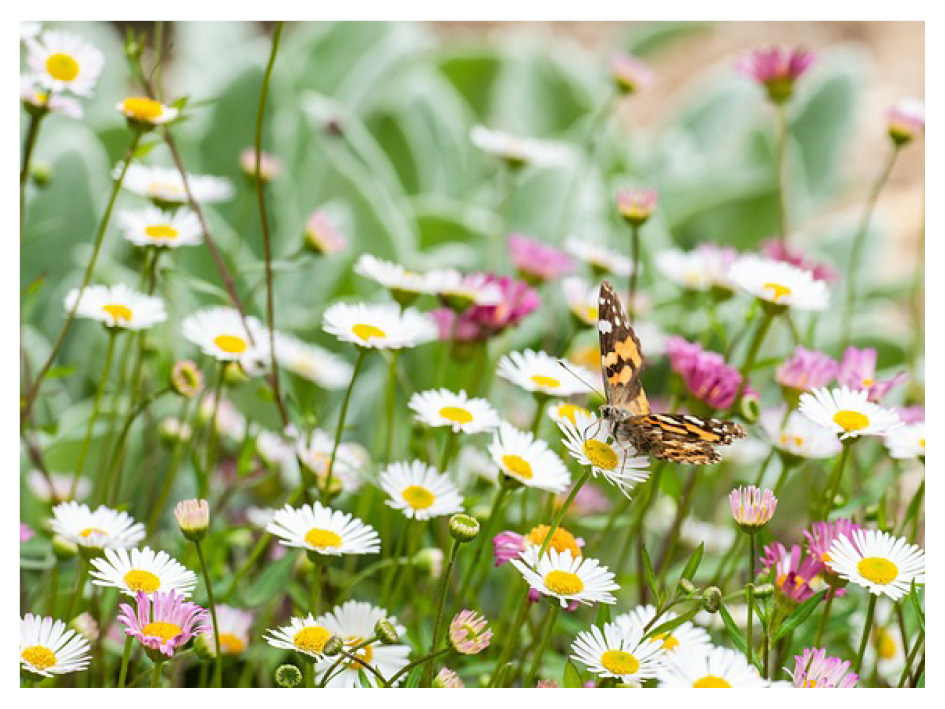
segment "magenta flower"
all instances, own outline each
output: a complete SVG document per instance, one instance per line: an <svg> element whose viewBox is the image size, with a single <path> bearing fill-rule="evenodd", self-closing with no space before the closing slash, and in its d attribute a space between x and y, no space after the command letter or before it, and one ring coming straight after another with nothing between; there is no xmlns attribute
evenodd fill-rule
<svg viewBox="0 0 945 709"><path fill-rule="evenodd" d="M150 651L149 656L156 661L162 660L161 654L171 658L177 649L183 646L195 635L213 631L208 622L209 616L207 611L195 603L185 601L183 596L173 591L166 592L155 592L151 601L145 592L139 591L136 597L136 609L127 603L121 604L118 619L125 627L125 633L135 638Z"/></svg>
<svg viewBox="0 0 945 709"><path fill-rule="evenodd" d="M921 101L914 99L906 99L898 102L889 109L887 126L889 135L896 144L901 145L909 142L925 129L925 107Z"/></svg>
<svg viewBox="0 0 945 709"><path fill-rule="evenodd" d="M332 255L346 250L348 246L347 239L333 224L323 211L319 210L312 213L306 221L304 232L305 243L309 249L320 255Z"/></svg>
<svg viewBox="0 0 945 709"><path fill-rule="evenodd" d="M778 501L770 489L760 489L754 486L733 488L729 497L730 505L733 517L738 525L745 531L753 532L768 524L776 509Z"/></svg>
<svg viewBox="0 0 945 709"><path fill-rule="evenodd" d="M925 409L923 405L919 404L913 405L896 408L900 421L905 424L909 424L923 422L925 421Z"/></svg>
<svg viewBox="0 0 945 709"><path fill-rule="evenodd" d="M517 559L526 548L525 537L510 530L506 530L498 534L493 538L494 552L495 559L494 564L497 567L513 559Z"/></svg>
<svg viewBox="0 0 945 709"><path fill-rule="evenodd" d="M498 276L491 274L484 274L484 282L495 283L499 287L501 294L501 301L494 305L473 306L465 310L459 317L458 322L454 312L446 308L435 309L431 314L437 324L441 340L449 340L453 333L457 341L481 341L486 340L502 332L505 328L517 325L528 315L538 308L540 300L537 292L526 283L508 276Z"/></svg>
<svg viewBox="0 0 945 709"><path fill-rule="evenodd" d="M838 275L835 269L828 265L814 261L798 251L792 250L778 239L770 239L763 244L761 250L762 254L774 260L784 262L810 272L814 279L829 283L835 281Z"/></svg>
<svg viewBox="0 0 945 709"><path fill-rule="evenodd" d="M567 253L540 241L514 232L508 239L510 253L514 264L520 275L528 282L534 285L549 280L555 279L573 271L574 267L574 260Z"/></svg>
<svg viewBox="0 0 945 709"><path fill-rule="evenodd" d="M797 346L795 352L783 362L776 372L776 381L782 386L800 391L806 391L827 386L838 374L838 363L828 355L816 350L810 350L802 346Z"/></svg>
<svg viewBox="0 0 945 709"><path fill-rule="evenodd" d="M876 365L877 353L874 348L859 349L851 346L845 351L840 363L837 380L839 384L855 390L864 390L868 392L868 400L875 403L881 401L891 389L908 379L908 373L904 371L899 373L887 380L876 380Z"/></svg>
<svg viewBox="0 0 945 709"><path fill-rule="evenodd" d="M811 528L803 533L808 542L808 553L825 564L829 561L828 551L835 540L842 536L849 538L853 542L852 532L861 529L860 525L848 519L838 519L828 522L813 522Z"/></svg>
<svg viewBox="0 0 945 709"><path fill-rule="evenodd" d="M756 50L740 57L736 63L736 69L745 76L754 80L765 87L770 100L775 103L784 103L792 95L794 82L808 70L814 61L814 55L799 48L790 49L782 47L772 47L767 49Z"/></svg>
<svg viewBox="0 0 945 709"><path fill-rule="evenodd" d="M689 392L694 396L715 409L728 409L733 403L743 380L737 369L725 363L724 358L718 353L704 351L699 344L688 342L677 335L667 340L666 351L670 359L672 370L681 376ZM746 386L744 395L753 394L752 390Z"/></svg>
<svg viewBox="0 0 945 709"><path fill-rule="evenodd" d="M658 204L658 192L653 189L641 187L629 187L620 189L616 192L616 204L619 212L626 222L635 225L641 225L647 221Z"/></svg>
<svg viewBox="0 0 945 709"><path fill-rule="evenodd" d="M468 655L477 654L489 646L493 631L487 627L488 623L480 614L469 610L461 610L452 620L449 627L449 639L455 650L461 654Z"/></svg>
<svg viewBox="0 0 945 709"><path fill-rule="evenodd" d="M20 544L27 542L35 536L34 531L26 524L20 521Z"/></svg>
<svg viewBox="0 0 945 709"><path fill-rule="evenodd" d="M816 593L814 580L823 573L825 567L820 559L811 555L804 555L800 546L794 544L789 551L781 544L776 542L765 547L761 563L765 570L775 569L775 587L785 599L795 603L804 602ZM837 596L845 594L844 589L834 589Z"/></svg>
<svg viewBox="0 0 945 709"><path fill-rule="evenodd" d="M827 657L825 649L805 649L802 655L795 656L795 666L792 675L794 688L854 688L858 680L858 674L848 672L851 665L850 661L844 661L836 657Z"/></svg>
<svg viewBox="0 0 945 709"><path fill-rule="evenodd" d="M638 58L625 53L620 52L613 55L610 62L611 74L618 88L622 93L631 94L652 86L655 82L655 74L645 62Z"/></svg>

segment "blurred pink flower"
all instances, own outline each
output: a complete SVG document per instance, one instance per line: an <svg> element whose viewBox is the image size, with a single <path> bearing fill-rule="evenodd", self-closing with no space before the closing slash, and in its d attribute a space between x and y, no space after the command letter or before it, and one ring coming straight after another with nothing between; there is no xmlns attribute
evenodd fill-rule
<svg viewBox="0 0 945 709"><path fill-rule="evenodd" d="M837 376L838 366L836 361L825 353L815 350L810 350L802 346L797 346L793 354L785 360L776 372L776 381L783 386L802 391L809 391L813 389L827 386Z"/></svg>
<svg viewBox="0 0 945 709"><path fill-rule="evenodd" d="M35 535L34 531L26 524L20 521L20 543L24 543L32 539Z"/></svg>
<svg viewBox="0 0 945 709"><path fill-rule="evenodd" d="M655 74L645 62L634 56L621 52L613 54L610 61L611 74L618 88L622 93L631 94L652 86L656 79Z"/></svg>
<svg viewBox="0 0 945 709"><path fill-rule="evenodd" d="M530 283L534 284L557 278L573 271L574 267L574 260L567 253L533 238L513 232L508 239L509 250L514 264L520 275Z"/></svg>
<svg viewBox="0 0 945 709"><path fill-rule="evenodd" d="M497 284L501 293L501 301L494 305L473 306L465 310L457 320L454 312L446 308L440 308L431 312L439 330L441 340L449 340L453 335L457 341L480 341L488 339L502 332L505 328L516 325L539 306L540 300L537 292L526 283L511 277L483 273L485 282Z"/></svg>
<svg viewBox="0 0 945 709"><path fill-rule="evenodd" d="M332 223L326 214L322 210L317 210L310 215L305 224L304 233L305 242L309 249L321 255L332 255L346 250L348 246L347 239Z"/></svg>
<svg viewBox="0 0 945 709"><path fill-rule="evenodd" d="M725 363L724 358L720 354L703 350L699 344L691 343L680 337L675 336L668 339L666 348L671 364L672 370L681 376L689 392L694 396L715 409L728 409L733 403L743 380L737 369ZM746 385L744 394L758 396L750 387Z"/></svg>
<svg viewBox="0 0 945 709"><path fill-rule="evenodd" d="M638 225L645 223L650 217L657 206L659 194L657 190L643 187L626 187L618 190L616 194L616 203L619 213L628 223Z"/></svg>
<svg viewBox="0 0 945 709"><path fill-rule="evenodd" d="M572 502L570 509L578 515L593 515L608 511L612 507L610 498L594 485L586 484L579 489ZM560 493L555 500L558 505L562 505L570 490ZM654 410L661 410L652 399L651 404Z"/></svg>
<svg viewBox="0 0 945 709"><path fill-rule="evenodd" d="M837 657L827 657L825 649L805 649L802 655L795 655L795 664L792 676L794 688L854 688L859 678L858 675L849 671L851 665L850 661L844 661Z"/></svg>
<svg viewBox="0 0 945 709"><path fill-rule="evenodd" d="M277 157L262 151L259 157L259 171L263 182L270 182L278 177L282 170L282 161ZM241 169L245 175L252 178L256 176L256 150L252 147L246 147L241 152L239 160Z"/></svg>
<svg viewBox="0 0 945 709"><path fill-rule="evenodd" d="M900 372L887 380L876 380L876 367L877 353L874 348L859 349L851 346L844 353L840 363L837 379L839 384L855 390L867 391L869 402L880 402L891 389L907 380L909 375L904 371Z"/></svg>
<svg viewBox="0 0 945 709"><path fill-rule="evenodd" d="M835 281L838 275L835 269L826 264L816 262L798 251L792 250L777 239L770 239L763 244L761 250L762 254L774 260L788 263L809 272L817 280L829 283Z"/></svg>
<svg viewBox="0 0 945 709"><path fill-rule="evenodd" d="M510 560L518 558L525 549L525 537L510 530L499 532L493 539L494 551L494 565L498 567Z"/></svg>
<svg viewBox="0 0 945 709"><path fill-rule="evenodd" d="M828 560L828 551L835 540L842 536L848 537L853 543L852 532L861 529L860 525L848 519L838 519L828 522L812 522L810 529L803 532L808 544L808 553L825 564Z"/></svg>
<svg viewBox="0 0 945 709"><path fill-rule="evenodd" d="M542 679L537 681L536 688L559 688L559 683L553 680L548 680Z"/></svg>
<svg viewBox="0 0 945 709"><path fill-rule="evenodd" d="M814 62L814 55L800 48L772 47L767 49L759 49L743 55L736 61L736 70L763 85L766 89L770 100L776 103L782 103L792 95L794 82L804 74Z"/></svg>
<svg viewBox="0 0 945 709"><path fill-rule="evenodd" d="M795 603L799 603L805 601L815 594L815 589L811 585L816 577L822 575L825 567L820 559L809 554L805 555L801 547L793 544L789 552L781 543L775 542L765 547L761 563L765 570L775 569L775 587L784 598ZM833 591L839 596L845 594L845 589L837 589Z"/></svg>
<svg viewBox="0 0 945 709"><path fill-rule="evenodd" d="M919 404L901 407L896 409L899 415L899 418L902 423L907 424L917 423L925 421L925 409L923 405Z"/></svg>
<svg viewBox="0 0 945 709"><path fill-rule="evenodd" d="M887 116L887 126L889 135L895 143L901 145L910 141L925 129L925 107L921 101L914 99L905 99L898 102L889 109Z"/></svg>

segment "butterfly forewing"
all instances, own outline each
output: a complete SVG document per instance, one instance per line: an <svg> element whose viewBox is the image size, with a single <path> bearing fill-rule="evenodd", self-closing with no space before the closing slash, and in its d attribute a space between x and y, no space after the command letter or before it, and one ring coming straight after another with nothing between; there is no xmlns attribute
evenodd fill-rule
<svg viewBox="0 0 945 709"><path fill-rule="evenodd" d="M640 376L644 361L639 340L630 326L628 318L619 298L609 283L605 281L600 288L598 322L603 380L609 404L636 415L650 413L649 404L641 383Z"/></svg>

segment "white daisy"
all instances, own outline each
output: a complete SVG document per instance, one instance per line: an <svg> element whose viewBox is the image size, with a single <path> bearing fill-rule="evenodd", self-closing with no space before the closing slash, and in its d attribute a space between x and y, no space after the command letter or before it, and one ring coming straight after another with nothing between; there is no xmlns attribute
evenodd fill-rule
<svg viewBox="0 0 945 709"><path fill-rule="evenodd" d="M510 134L478 125L472 128L470 135L472 143L483 151L501 158L513 165L531 164L541 167L552 167L567 163L571 155L571 150L565 144L515 136Z"/></svg>
<svg viewBox="0 0 945 709"><path fill-rule="evenodd" d="M536 438L532 433L520 430L507 422L502 422L488 448L493 461L503 473L526 486L552 492L562 492L571 484L570 474L562 461L544 440Z"/></svg>
<svg viewBox="0 0 945 709"><path fill-rule="evenodd" d="M428 292L436 295L449 306L462 310L472 305L479 306L488 306L497 305L502 302L503 297L501 288L486 274L480 273L463 274L454 269L443 269L427 272L426 277Z"/></svg>
<svg viewBox="0 0 945 709"><path fill-rule="evenodd" d="M279 433L268 430L260 430L256 437L255 447L258 455L266 464L275 467L282 466L294 459L296 450L295 443Z"/></svg>
<svg viewBox="0 0 945 709"><path fill-rule="evenodd" d="M463 511L462 497L457 487L446 475L439 473L437 469L418 460L409 463L403 462L393 463L380 473L379 485L391 498L385 502L389 507L402 511L409 519L426 520Z"/></svg>
<svg viewBox="0 0 945 709"><path fill-rule="evenodd" d="M130 96L119 102L116 106L116 110L123 114L127 118L138 123L152 125L161 125L175 120L179 114L179 109L167 106L156 100L141 96Z"/></svg>
<svg viewBox="0 0 945 709"><path fill-rule="evenodd" d="M558 424L563 436L563 442L573 458L583 466L589 466L594 476L601 475L609 482L619 488L622 493L628 496L635 484L645 482L649 476L649 460L647 456L635 455L635 449L621 444L612 436L611 427L592 413L574 413L574 423L566 419Z"/></svg>
<svg viewBox="0 0 945 709"><path fill-rule="evenodd" d="M647 642L655 645L668 653L676 653L695 648L707 649L711 642L709 634L703 629L696 626L689 620L677 626L667 633L661 633L649 638ZM635 629L642 634L643 630L656 617L656 608L651 605L640 605L630 611L615 617L614 623L623 627ZM675 613L668 611L661 615L659 619L654 625L658 625L673 620L678 617Z"/></svg>
<svg viewBox="0 0 945 709"><path fill-rule="evenodd" d="M214 416L214 409L216 410L215 419L215 431L218 436L237 442L242 442L247 433L248 427L246 419L231 401L225 398L220 399L219 405L215 405L215 398L213 394L207 394L201 399L198 413L202 423L208 423Z"/></svg>
<svg viewBox="0 0 945 709"><path fill-rule="evenodd" d="M27 63L32 73L39 82L53 92L67 90L76 95L87 96L91 94L104 64L103 54L97 48L77 35L57 30L47 30L36 38L27 40Z"/></svg>
<svg viewBox="0 0 945 709"><path fill-rule="evenodd" d="M868 400L868 391L864 390L859 391L843 387L839 389L816 389L811 392L802 394L800 398L799 411L811 421L836 434L842 439L870 435L881 436L900 425L898 414L895 410L885 408Z"/></svg>
<svg viewBox="0 0 945 709"><path fill-rule="evenodd" d="M894 601L909 593L912 580L919 584L924 584L925 554L922 549L906 540L878 530L854 530L850 536L841 535L833 542L828 553L827 565L840 576L861 586L877 596L886 595Z"/></svg>
<svg viewBox="0 0 945 709"><path fill-rule="evenodd" d="M65 622L48 617L40 617L27 613L20 621L20 669L29 674L47 677L84 670L90 662L90 643L85 637L73 630L67 628Z"/></svg>
<svg viewBox="0 0 945 709"><path fill-rule="evenodd" d="M316 345L303 342L292 335L280 332L275 332L275 349L279 365L299 376L315 383L324 389L335 390L346 388L351 379L354 370L351 364L329 351Z"/></svg>
<svg viewBox="0 0 945 709"><path fill-rule="evenodd" d="M383 260L369 254L362 254L355 263L354 268L355 273L373 280L394 293L408 296L431 293L429 281L424 274L409 270L399 264Z"/></svg>
<svg viewBox="0 0 945 709"><path fill-rule="evenodd" d="M396 303L372 304L359 303L353 304L339 302L332 305L325 311L322 325L324 330L344 342L352 343L361 347L383 349L396 349L407 348L435 340L438 336L438 329L432 318L412 308L402 310Z"/></svg>
<svg viewBox="0 0 945 709"><path fill-rule="evenodd" d="M42 30L42 25L40 22L32 21L21 21L19 25L20 35L20 41L24 42L37 36Z"/></svg>
<svg viewBox="0 0 945 709"><path fill-rule="evenodd" d="M732 252L713 247L714 248L702 248L687 252L676 249L672 249L660 252L655 257L657 268L670 280L680 286L691 290L706 291L716 287L732 291L734 287L727 273L734 256Z"/></svg>
<svg viewBox="0 0 945 709"><path fill-rule="evenodd" d="M371 554L378 553L380 549L380 539L374 528L353 517L350 513L330 509L315 501L314 505L304 505L300 508L293 508L288 505L275 513L272 523L266 527L268 532L279 537L284 546L301 548L324 555L337 556L348 554Z"/></svg>
<svg viewBox="0 0 945 709"><path fill-rule="evenodd" d="M80 546L94 549L117 548L127 548L135 546L145 535L144 525L137 522L125 512L119 512L101 505L93 511L85 504L69 501L60 504L53 508L50 526L55 533Z"/></svg>
<svg viewBox="0 0 945 709"><path fill-rule="evenodd" d="M560 426L565 422L575 423L578 415L590 416L594 415L589 410L582 406L565 401L560 401L551 403L547 406L546 413L554 422Z"/></svg>
<svg viewBox="0 0 945 709"><path fill-rule="evenodd" d="M842 446L836 435L797 411L791 411L785 422L786 406L781 406L764 410L760 417L760 424L766 436L776 448L786 453L803 458L830 458L840 452Z"/></svg>
<svg viewBox="0 0 945 709"><path fill-rule="evenodd" d="M268 341L268 334L264 326L254 317L248 316L243 320L238 311L230 307L217 306L200 310L186 317L182 324L182 332L185 337L200 348L203 353L222 362L237 361L264 355Z"/></svg>
<svg viewBox="0 0 945 709"><path fill-rule="evenodd" d="M487 400L479 398L469 398L464 390L453 392L441 387L441 389L414 393L408 403L409 408L414 411L416 420L430 427L450 427L455 433L462 432L471 434L495 430L500 425L500 417Z"/></svg>
<svg viewBox="0 0 945 709"><path fill-rule="evenodd" d="M584 239L572 236L567 238L565 242L565 248L571 255L588 264L596 271L608 272L616 276L625 277L629 276L633 268L632 261L624 255L599 244L592 243Z"/></svg>
<svg viewBox="0 0 945 709"><path fill-rule="evenodd" d="M698 648L667 654L667 662L660 674L660 688L765 688L769 686L767 681L762 678L755 667L749 663L742 653L726 648L710 646L706 648Z"/></svg>
<svg viewBox="0 0 945 709"><path fill-rule="evenodd" d="M588 282L578 276L568 276L561 281L562 288L567 305L572 314L581 322L589 326L597 327L598 317L598 300L599 286Z"/></svg>
<svg viewBox="0 0 945 709"><path fill-rule="evenodd" d="M75 308L76 316L101 321L106 327L135 330L142 330L164 321L167 316L162 298L140 293L122 284L117 284L113 286L89 285L81 293L79 288L71 289L64 301L64 308L70 312Z"/></svg>
<svg viewBox="0 0 945 709"><path fill-rule="evenodd" d="M828 304L828 291L826 281L816 280L811 272L781 261L777 261L751 254L739 257L730 267L727 275L733 284L742 290L764 301L777 305L803 310L823 310Z"/></svg>
<svg viewBox="0 0 945 709"><path fill-rule="evenodd" d="M27 104L29 109L45 109L55 113L59 113L73 119L81 119L84 113L81 102L74 98L63 94L52 93L44 87L37 86L37 82L33 77L24 74L20 78L20 99Z"/></svg>
<svg viewBox="0 0 945 709"><path fill-rule="evenodd" d="M314 429L308 439L301 438L296 441L296 454L301 464L316 477L320 484L326 479L334 444L334 437L321 429ZM353 492L360 488L363 482L359 471L365 468L368 462L357 444L341 441L335 454L335 459L331 477L341 483L344 492Z"/></svg>
<svg viewBox="0 0 945 709"><path fill-rule="evenodd" d="M198 217L189 208L183 207L173 211L165 211L149 205L138 211L124 211L118 214L118 222L125 239L134 244L143 247L152 246L174 248L202 243L202 230Z"/></svg>
<svg viewBox="0 0 945 709"><path fill-rule="evenodd" d="M659 643L643 640L642 628L634 625L619 624L615 622L606 624L602 630L596 626L587 631L579 633L572 645L572 658L583 664L596 674L602 677L615 678L626 684L639 682L656 676L664 664L664 653Z"/></svg>
<svg viewBox="0 0 945 709"><path fill-rule="evenodd" d="M38 470L34 469L27 474L26 481L27 487L37 499L43 502L56 504L73 499L81 499L89 495L91 485L87 477L80 477L76 486L76 494L72 495L73 474L50 473L48 477Z"/></svg>
<svg viewBox="0 0 945 709"><path fill-rule="evenodd" d="M521 553L520 558L511 560L512 564L520 571L531 588L542 594L559 599L561 606L566 607L573 601L588 605L599 602L613 605L617 600L610 592L618 589L614 575L596 559L585 557L574 558L569 549L560 553L551 547L539 560L538 555L540 548L530 545Z"/></svg>
<svg viewBox="0 0 945 709"><path fill-rule="evenodd" d="M220 644L224 655L239 655L249 646L249 632L253 623L253 613L224 604L216 604L216 612ZM215 654L214 633L212 627L203 635L203 639Z"/></svg>
<svg viewBox="0 0 945 709"><path fill-rule="evenodd" d="M147 198L161 204L183 204L188 202L187 193L179 171L175 168L148 166L132 163L128 168L121 186L133 193ZM195 201L200 204L222 202L231 199L234 193L234 189L230 181L225 178L207 175L200 175L187 173L187 184ZM120 174L123 167L120 163L115 170L115 176Z"/></svg>
<svg viewBox="0 0 945 709"><path fill-rule="evenodd" d="M333 634L343 639L348 650L374 636L374 628L378 620L385 619L392 623L398 635L403 637L407 630L384 610L369 603L351 600L318 617L317 622ZM410 648L402 644L386 645L376 642L357 650L354 656L375 668L385 679L389 679L408 663ZM333 672L326 686L330 688L357 688L361 686L359 676L363 676L372 687L377 685L373 673L366 671L358 662L344 661ZM316 659L315 670L317 679L320 683L324 675L337 661L337 657Z"/></svg>
<svg viewBox="0 0 945 709"><path fill-rule="evenodd" d="M332 637L332 633L310 614L304 618L293 617L289 619L289 624L275 629L268 629L263 637L271 646L282 649L293 650L316 659L323 657L323 649L328 640Z"/></svg>
<svg viewBox="0 0 945 709"><path fill-rule="evenodd" d="M925 456L925 421L904 425L893 429L887 433L884 440L891 457L898 459L907 459Z"/></svg>
<svg viewBox="0 0 945 709"><path fill-rule="evenodd" d="M141 549L104 549L104 556L92 559L91 563L94 568L89 571L95 585L118 588L123 593L134 597L140 591L144 591L150 598L154 592L174 591L186 597L191 594L197 582L197 575L162 551L155 551L147 547Z"/></svg>
<svg viewBox="0 0 945 709"><path fill-rule="evenodd" d="M513 352L503 356L498 365L497 374L507 380L527 391L558 397L565 397L581 393L587 393L589 386L583 382L593 382L600 376L578 365L570 365L570 371L560 364L559 360L542 351L537 352L529 349L519 352Z"/></svg>

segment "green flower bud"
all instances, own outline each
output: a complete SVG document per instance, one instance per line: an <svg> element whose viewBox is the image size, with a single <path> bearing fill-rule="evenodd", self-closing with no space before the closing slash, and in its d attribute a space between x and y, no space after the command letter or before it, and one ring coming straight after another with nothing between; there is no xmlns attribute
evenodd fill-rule
<svg viewBox="0 0 945 709"><path fill-rule="evenodd" d="M275 683L280 687L285 688L293 688L299 686L302 681L302 674L297 666L289 664L278 666L274 674Z"/></svg>
<svg viewBox="0 0 945 709"><path fill-rule="evenodd" d="M696 588L690 580L685 578L681 578L678 583L679 588L686 594L691 594L695 592Z"/></svg>
<svg viewBox="0 0 945 709"><path fill-rule="evenodd" d="M707 588L703 592L703 609L710 613L716 613L721 606L722 600L722 592L718 587L712 586Z"/></svg>
<svg viewBox="0 0 945 709"><path fill-rule="evenodd" d="M344 648L344 642L338 635L332 635L326 642L323 648L322 653L326 656L333 657L339 655Z"/></svg>
<svg viewBox="0 0 945 709"><path fill-rule="evenodd" d="M382 618L377 621L374 627L375 633L383 644L391 645L399 642L399 636L393 624L386 618Z"/></svg>
<svg viewBox="0 0 945 709"><path fill-rule="evenodd" d="M479 533L480 529L480 523L473 518L464 514L456 514L451 517L449 521L449 530L453 539L461 543L465 543L473 541Z"/></svg>
<svg viewBox="0 0 945 709"><path fill-rule="evenodd" d="M774 592L775 588L773 584L768 583L766 584L762 584L755 587L754 594L755 598L763 598L770 597Z"/></svg>

